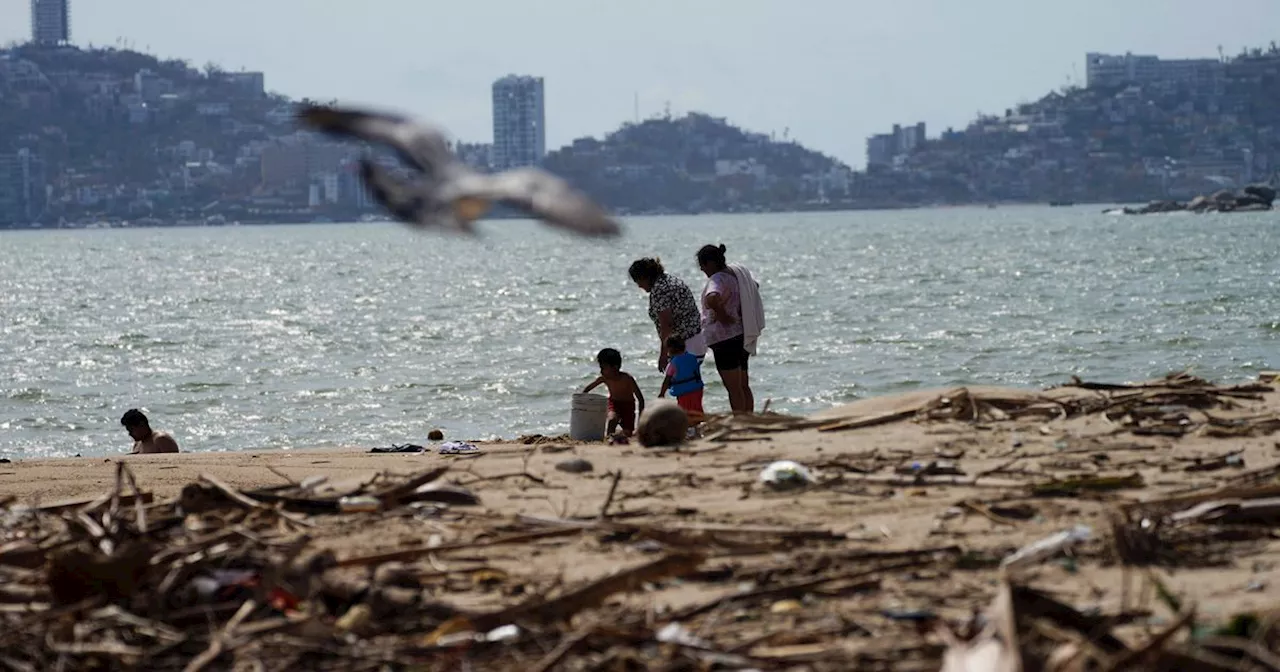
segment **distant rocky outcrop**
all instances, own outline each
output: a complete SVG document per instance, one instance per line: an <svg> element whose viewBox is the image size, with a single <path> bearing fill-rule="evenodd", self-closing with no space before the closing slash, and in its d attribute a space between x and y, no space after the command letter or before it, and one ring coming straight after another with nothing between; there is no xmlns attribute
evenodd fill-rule
<svg viewBox="0 0 1280 672"><path fill-rule="evenodd" d="M1184 212L1206 213L1211 212L1255 212L1272 210L1277 194L1276 188L1263 184L1245 186L1241 191L1221 190L1209 196L1201 195L1186 203L1175 201L1154 201L1140 208L1126 208L1106 211L1133 215Z"/></svg>
<svg viewBox="0 0 1280 672"><path fill-rule="evenodd" d="M720 118L693 112L681 117L652 119L633 124L629 123L601 139L582 138L545 156L543 166L567 179L611 209L631 213L691 212L788 209L847 199L854 174L846 164L795 143L739 128Z"/></svg>

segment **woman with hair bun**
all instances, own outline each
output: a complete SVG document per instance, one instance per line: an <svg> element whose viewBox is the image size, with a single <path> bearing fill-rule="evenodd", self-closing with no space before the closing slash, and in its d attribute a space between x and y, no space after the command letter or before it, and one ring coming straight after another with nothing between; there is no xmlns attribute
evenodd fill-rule
<svg viewBox="0 0 1280 672"><path fill-rule="evenodd" d="M728 394L731 408L735 413L754 413L754 396L749 384L748 361L755 349L755 344L764 325L763 310L758 291L759 286L746 268L737 264L731 266L725 261L726 246L722 245L704 245L696 254L699 267L709 279L702 293L701 310L702 332L715 361L715 365Z"/></svg>

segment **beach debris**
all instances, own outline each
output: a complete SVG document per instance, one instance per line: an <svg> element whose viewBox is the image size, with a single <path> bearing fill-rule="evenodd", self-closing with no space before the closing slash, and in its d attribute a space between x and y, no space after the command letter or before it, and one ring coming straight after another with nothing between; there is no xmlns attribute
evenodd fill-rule
<svg viewBox="0 0 1280 672"><path fill-rule="evenodd" d="M574 439L570 435L564 434L553 436L545 436L541 434L531 434L517 437L516 442L526 445L566 444L585 443Z"/></svg>
<svg viewBox="0 0 1280 672"><path fill-rule="evenodd" d="M678 445L686 439L689 423L687 413L673 401L660 399L647 406L637 423L636 436L642 446L650 447Z"/></svg>
<svg viewBox="0 0 1280 672"><path fill-rule="evenodd" d="M559 462L555 465L555 469L565 472L578 474L590 472L594 470L594 465L588 460L581 458L574 458Z"/></svg>
<svg viewBox="0 0 1280 672"><path fill-rule="evenodd" d="M389 447L376 447L371 449L369 453L420 453L426 450L423 446L412 444L405 444L401 445L393 444Z"/></svg>
<svg viewBox="0 0 1280 672"><path fill-rule="evenodd" d="M1089 540L1093 532L1089 526L1079 525L1037 541L1021 548L1001 561L1001 567L1008 569L1023 567L1038 563L1070 548L1076 544Z"/></svg>
<svg viewBox="0 0 1280 672"><path fill-rule="evenodd" d="M860 418L914 409L899 421L929 423L918 431L853 436L816 430L854 417L718 416L707 419L708 441L669 455L644 450L607 450L610 470L563 485L540 476L566 457L543 453L580 442L541 439L467 459L431 456L391 464L440 466L340 479L335 471L305 479L292 460L255 476L255 488L207 475L186 484L137 483L124 459L104 494L61 501L0 501L0 669L31 670L548 670L914 670L1271 669L1280 667L1280 612L1265 608L1212 621L1194 608L1204 568L1235 567L1204 612L1220 613L1225 599L1269 600L1275 525L1280 524L1280 469L1269 443L1239 438L1264 431L1270 413L1244 391L1180 378L1146 387L1085 384L1023 395L976 388L888 401ZM786 495L750 497L770 467ZM801 452L783 432L808 431L823 451ZM1168 424L1180 433L1135 439L1130 429ZM1120 595L1097 573L1116 565ZM1059 427L1063 413L1093 415L1087 421ZM1246 448L1250 469L1226 461ZM1171 567L1179 572L1178 586L1160 577ZM1009 445L1013 428L1024 445Z"/></svg>
<svg viewBox="0 0 1280 672"><path fill-rule="evenodd" d="M790 460L779 460L771 463L760 472L759 478L760 482L775 490L785 490L804 487L815 483L815 478L812 472L805 466Z"/></svg>
<svg viewBox="0 0 1280 672"><path fill-rule="evenodd" d="M444 441L444 434L442 430L437 428L434 428L428 432L427 437L429 441Z"/></svg>
<svg viewBox="0 0 1280 672"><path fill-rule="evenodd" d="M456 441L451 441L440 444L437 452L442 455L454 455L475 453L479 452L479 448L471 443Z"/></svg>
<svg viewBox="0 0 1280 672"><path fill-rule="evenodd" d="M897 405L886 410L880 400L870 399L823 413L824 420L815 420L818 431L829 432L851 430L904 421L963 421L978 424L1033 418L1048 422L1087 415L1100 415L1109 422L1136 435L1178 437L1202 431L1214 436L1258 436L1280 431L1280 414L1233 416L1242 401L1259 401L1264 393L1275 391L1269 384L1257 383L1224 386L1211 384L1184 371L1146 382L1130 384L1090 383L1073 377L1068 384L1042 391L992 387L960 387L937 394L904 395ZM815 426L798 419L789 429L807 429ZM1021 448L1026 440L1015 435L1013 449ZM860 414L862 407L874 410Z"/></svg>
<svg viewBox="0 0 1280 672"><path fill-rule="evenodd" d="M372 512L381 509L381 501L375 497L367 496L354 496L352 497L341 497L338 501L339 511L344 513L363 512Z"/></svg>

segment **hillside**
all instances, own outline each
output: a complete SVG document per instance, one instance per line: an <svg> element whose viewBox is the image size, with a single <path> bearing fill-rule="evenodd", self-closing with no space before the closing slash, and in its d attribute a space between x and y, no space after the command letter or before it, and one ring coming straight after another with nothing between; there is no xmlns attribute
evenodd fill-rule
<svg viewBox="0 0 1280 672"><path fill-rule="evenodd" d="M1271 181L1280 165L1280 50L1273 46L1269 51L1254 49L1214 66L1209 60L1209 72L1193 82L1180 77L1080 88L1068 88L993 115L980 116L963 130L947 132L900 158L898 166L868 177L871 188L918 198L943 194L948 202L1083 200L1118 202L1168 198L1187 199L1228 187Z"/></svg>
<svg viewBox="0 0 1280 672"><path fill-rule="evenodd" d="M637 124L629 123L602 139L584 138L546 156L544 167L568 179L609 206L623 211L642 212L664 211L683 212L751 210L792 208L845 199L854 174L848 167L834 159L791 142L774 142L768 135L741 130L723 119L691 112L683 117L651 119Z"/></svg>
<svg viewBox="0 0 1280 672"><path fill-rule="evenodd" d="M135 52L115 49L39 48L28 45L0 53L0 158L0 178L9 189L0 189L0 222L55 221L62 218L179 217L194 216L210 203L248 198L263 188L262 153L294 132L289 99L266 92L263 73L227 73L210 64L200 71L181 60L163 60ZM22 151L33 157L20 177L4 173L4 167L16 165L12 153ZM40 200L40 189L20 189L19 178L48 188L52 198ZM22 198L14 200L13 191L22 191ZM305 191L306 183L293 188Z"/></svg>
<svg viewBox="0 0 1280 672"><path fill-rule="evenodd" d="M725 119L697 113L625 124L603 138L583 138L546 156L543 164L621 213L719 212L884 207L998 202L1183 200L1256 182L1275 182L1280 163L1280 47L1218 60L1168 61L1164 76L1145 69L1141 78L1057 91L926 140L922 132L875 136L877 157L867 172L856 173L835 159L790 142L735 127ZM362 148L297 130L291 100L268 92L264 72L225 72L211 64L199 69L186 62L117 49L40 48L28 45L0 51L0 226L134 222L151 224L312 221L318 219L354 219L375 211L353 165ZM456 148L464 161L487 170L492 145L461 143Z"/></svg>

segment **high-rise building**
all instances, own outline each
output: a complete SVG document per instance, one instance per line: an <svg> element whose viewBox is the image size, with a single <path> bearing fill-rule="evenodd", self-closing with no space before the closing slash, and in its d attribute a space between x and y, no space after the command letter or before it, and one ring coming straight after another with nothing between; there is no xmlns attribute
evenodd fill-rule
<svg viewBox="0 0 1280 672"><path fill-rule="evenodd" d="M492 89L493 101L493 167L498 170L538 164L545 154L544 78L538 77L509 75L494 82Z"/></svg>
<svg viewBox="0 0 1280 672"><path fill-rule="evenodd" d="M1178 84L1199 87L1206 87L1218 84L1224 76L1226 65L1217 59L1184 59L1162 60L1156 56L1127 53L1123 55L1111 55L1091 52L1086 54L1086 84L1088 88L1120 86L1130 84Z"/></svg>
<svg viewBox="0 0 1280 672"><path fill-rule="evenodd" d="M926 141L926 126L923 121L906 127L895 123L892 133L873 135L867 139L867 163L869 167L875 166L884 167L891 165L898 156L909 154Z"/></svg>
<svg viewBox="0 0 1280 672"><path fill-rule="evenodd" d="M32 41L38 44L47 45L65 44L70 42L70 0L31 0L31 15Z"/></svg>
<svg viewBox="0 0 1280 672"><path fill-rule="evenodd" d="M43 214L47 204L46 193L46 177L43 163L34 153L27 149L19 149L16 153L0 154L0 225L24 224L38 221Z"/></svg>

